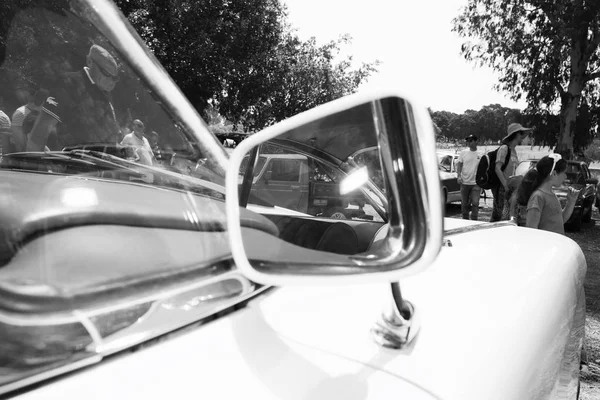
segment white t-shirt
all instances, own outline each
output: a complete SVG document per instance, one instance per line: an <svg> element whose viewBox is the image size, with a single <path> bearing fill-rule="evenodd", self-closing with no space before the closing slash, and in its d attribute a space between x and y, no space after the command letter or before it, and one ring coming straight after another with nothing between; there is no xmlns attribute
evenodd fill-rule
<svg viewBox="0 0 600 400"><path fill-rule="evenodd" d="M148 141L145 137L139 138L133 133L131 133L126 135L123 139L120 144L124 146L130 146L135 148L140 158L139 162L146 165L152 165L152 163L154 156Z"/></svg>
<svg viewBox="0 0 600 400"><path fill-rule="evenodd" d="M477 151L471 151L469 148L460 152L458 159L458 163L462 163L462 167L461 174L462 183L466 185L476 185L476 173L480 157Z"/></svg>

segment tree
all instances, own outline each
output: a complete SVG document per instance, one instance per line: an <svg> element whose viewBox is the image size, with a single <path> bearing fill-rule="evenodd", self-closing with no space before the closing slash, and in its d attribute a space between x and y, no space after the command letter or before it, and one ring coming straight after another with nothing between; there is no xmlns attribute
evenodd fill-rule
<svg viewBox="0 0 600 400"><path fill-rule="evenodd" d="M259 129L319 105L354 92L375 70L379 62L364 63L357 69L353 69L351 55L338 61L341 46L351 44L351 38L346 35L318 47L314 38L302 42L293 30L289 30L279 45L270 65L270 69L263 84L269 90L262 90L258 99L256 91L237 93L238 102L234 104L229 103L226 116L231 119L236 117L251 130ZM228 101L228 96L219 100L221 106Z"/></svg>
<svg viewBox="0 0 600 400"><path fill-rule="evenodd" d="M288 24L286 8L277 0L228 1L223 0L117 0L117 4L164 67L198 111L203 113L209 104L230 121L243 124L247 130L256 130L322 103L352 92L375 70L377 62L364 64L359 69L351 69L351 57L335 63L341 45L351 43L347 36L318 47L315 40L301 41Z"/></svg>
<svg viewBox="0 0 600 400"><path fill-rule="evenodd" d="M525 112L530 115L541 114L551 114L558 105L560 126L558 132L547 132L546 141L567 158L571 158L576 144L575 139L578 111L582 98L597 92L600 75L600 1L594 0L468 0L468 4L454 21L454 30L463 37L471 39L462 44L461 52L467 60L489 66L501 74L496 89L508 91L515 101L525 96L528 106ZM586 121L581 120L581 129L590 131L591 126L585 126Z"/></svg>
<svg viewBox="0 0 600 400"><path fill-rule="evenodd" d="M252 92L257 99L266 89L263 84L270 71L271 60L281 40L286 12L278 0L230 1L226 0L116 0L117 4L147 45L198 111L203 112L212 98L220 100L220 112L231 115L230 108L234 109L240 92Z"/></svg>
<svg viewBox="0 0 600 400"><path fill-rule="evenodd" d="M433 111L432 118L441 130L444 137L454 139L462 139L468 135L473 134L478 136L482 143L487 140L498 141L502 139L506 134L506 129L509 124L513 122L522 122L526 117L521 115L521 110L504 107L499 104L491 104L482 107L479 111L467 110L462 114L457 114L446 111Z"/></svg>

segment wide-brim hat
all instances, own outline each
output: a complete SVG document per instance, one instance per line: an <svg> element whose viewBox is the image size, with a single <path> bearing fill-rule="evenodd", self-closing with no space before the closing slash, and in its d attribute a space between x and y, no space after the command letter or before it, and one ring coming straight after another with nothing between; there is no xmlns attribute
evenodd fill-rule
<svg viewBox="0 0 600 400"><path fill-rule="evenodd" d="M527 128L518 123L512 123L508 126L507 130L507 134L502 140L503 142L506 141L513 136L519 132L527 132L532 131L533 128Z"/></svg>

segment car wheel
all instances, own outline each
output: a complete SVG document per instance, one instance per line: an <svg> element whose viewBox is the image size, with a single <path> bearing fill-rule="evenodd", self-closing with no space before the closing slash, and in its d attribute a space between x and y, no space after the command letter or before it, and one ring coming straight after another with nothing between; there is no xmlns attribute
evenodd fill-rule
<svg viewBox="0 0 600 400"><path fill-rule="evenodd" d="M338 209L334 209L326 213L326 217L327 216L332 219L348 219L347 216L344 211Z"/></svg>
<svg viewBox="0 0 600 400"><path fill-rule="evenodd" d="M586 203L588 204L584 204L582 214L583 212L582 219L583 222L587 222L591 221L592 217L593 207L593 201L590 201Z"/></svg>

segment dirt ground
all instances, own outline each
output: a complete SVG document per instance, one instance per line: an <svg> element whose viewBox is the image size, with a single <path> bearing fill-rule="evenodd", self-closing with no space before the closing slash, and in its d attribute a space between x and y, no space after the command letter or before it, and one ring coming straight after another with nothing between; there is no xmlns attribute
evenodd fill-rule
<svg viewBox="0 0 600 400"><path fill-rule="evenodd" d="M600 215L595 207L592 222L584 223L580 232L566 232L567 236L577 242L585 254L588 269L585 284L587 313L586 318L586 346L588 354L589 370L582 372L580 400L600 400ZM488 197L487 200L481 199L480 203L479 220L488 222L491 215L492 199ZM446 205L446 217L461 218L460 202Z"/></svg>

